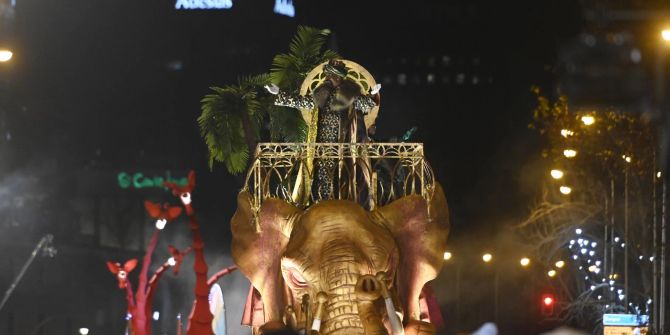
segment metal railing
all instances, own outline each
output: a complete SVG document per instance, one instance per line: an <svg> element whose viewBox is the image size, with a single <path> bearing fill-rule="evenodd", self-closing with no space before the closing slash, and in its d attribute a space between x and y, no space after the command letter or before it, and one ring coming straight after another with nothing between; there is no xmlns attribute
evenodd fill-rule
<svg viewBox="0 0 670 335"><path fill-rule="evenodd" d="M246 178L244 189L252 194L253 207L258 211L264 199L271 197L282 199L303 208L322 200L331 199L344 199L360 203L369 209L384 205L404 196L416 194L430 202L434 189L434 176L431 168L424 158L423 144L419 143L260 143L257 147L254 160ZM336 163L331 171L333 184L329 194L323 197L312 190L312 185L318 182L314 178L315 167L319 160L332 160Z"/></svg>

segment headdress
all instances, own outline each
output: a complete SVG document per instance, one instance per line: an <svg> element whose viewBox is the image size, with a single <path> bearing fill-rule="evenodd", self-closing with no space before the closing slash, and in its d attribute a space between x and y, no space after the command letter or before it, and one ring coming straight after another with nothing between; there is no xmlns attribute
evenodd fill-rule
<svg viewBox="0 0 670 335"><path fill-rule="evenodd" d="M324 65L323 70L325 73L335 75L344 78L346 77L349 69L346 66L343 62L333 59L331 59L328 63Z"/></svg>

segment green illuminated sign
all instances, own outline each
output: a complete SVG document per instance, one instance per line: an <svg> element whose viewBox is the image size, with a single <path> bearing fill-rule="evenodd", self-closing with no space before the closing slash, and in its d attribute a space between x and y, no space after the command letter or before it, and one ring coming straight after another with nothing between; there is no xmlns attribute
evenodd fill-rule
<svg viewBox="0 0 670 335"><path fill-rule="evenodd" d="M117 176L117 181L119 186L124 189L131 188L139 189L155 187L156 188L164 188L163 184L165 181L172 182L180 186L184 186L188 184L188 180L187 177L176 179L171 176L171 172L169 170L165 172L165 177L161 176L145 176L142 172L138 172L131 174L122 171Z"/></svg>

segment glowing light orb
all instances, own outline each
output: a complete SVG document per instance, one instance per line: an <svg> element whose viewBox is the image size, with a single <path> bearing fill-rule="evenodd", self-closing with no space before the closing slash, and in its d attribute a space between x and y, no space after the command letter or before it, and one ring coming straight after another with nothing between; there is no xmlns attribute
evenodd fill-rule
<svg viewBox="0 0 670 335"><path fill-rule="evenodd" d="M191 194L188 192L184 192L186 193L182 193L180 198L182 202L184 205L188 205L192 203Z"/></svg>
<svg viewBox="0 0 670 335"><path fill-rule="evenodd" d="M158 230L160 230L164 229L167 223L167 220L165 219L158 219L155 225Z"/></svg>
<svg viewBox="0 0 670 335"><path fill-rule="evenodd" d="M582 116L581 119L581 120L583 124L588 126L593 124L595 123L595 119L594 117L589 115L584 115L586 116Z"/></svg>
<svg viewBox="0 0 670 335"><path fill-rule="evenodd" d="M570 130L566 129L562 129L561 132L561 134L562 136L568 138L566 137L570 136L574 135L574 132Z"/></svg>
<svg viewBox="0 0 670 335"><path fill-rule="evenodd" d="M0 62L6 62L12 59L13 55L13 52L9 50L4 49L0 49Z"/></svg>
<svg viewBox="0 0 670 335"><path fill-rule="evenodd" d="M563 151L563 155L567 158L573 158L577 155L577 151L573 149L566 149Z"/></svg>
<svg viewBox="0 0 670 335"><path fill-rule="evenodd" d="M663 29L661 32L661 36L664 41L670 41L670 29Z"/></svg>
<svg viewBox="0 0 670 335"><path fill-rule="evenodd" d="M571 187L565 186L560 186L559 190L561 194L567 195L571 193L572 191Z"/></svg>
<svg viewBox="0 0 670 335"><path fill-rule="evenodd" d="M552 169L550 172L550 174L553 179L557 179L557 180L562 178L564 174L563 171L556 169Z"/></svg>

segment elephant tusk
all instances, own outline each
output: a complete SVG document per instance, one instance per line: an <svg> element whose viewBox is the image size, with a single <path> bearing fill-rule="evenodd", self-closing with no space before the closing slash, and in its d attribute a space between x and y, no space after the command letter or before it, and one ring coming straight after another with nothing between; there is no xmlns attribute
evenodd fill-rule
<svg viewBox="0 0 670 335"><path fill-rule="evenodd" d="M292 306L288 305L285 310L283 319L284 323L292 329L294 330L298 328L297 322L297 318L294 310Z"/></svg>
<svg viewBox="0 0 670 335"><path fill-rule="evenodd" d="M327 301L328 301L328 297L326 293L322 292L319 292L316 297L317 301L317 308L312 325L311 329L314 331L319 332L321 327L321 320L324 310L324 306Z"/></svg>
<svg viewBox="0 0 670 335"><path fill-rule="evenodd" d="M306 334L309 328L310 324L310 298L308 294L304 294L302 298L302 301L301 306L303 314L305 318L305 328L304 330Z"/></svg>
<svg viewBox="0 0 670 335"><path fill-rule="evenodd" d="M392 335L404 335L404 329L401 321L399 316L396 312L394 304L388 290L386 283L386 275L383 271L377 273L375 277L379 281L381 290L381 294L385 302L386 309L388 317L390 322Z"/></svg>

